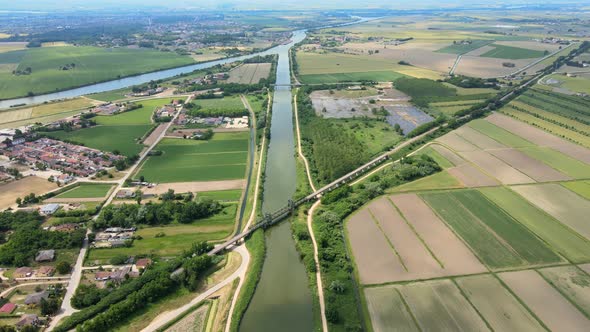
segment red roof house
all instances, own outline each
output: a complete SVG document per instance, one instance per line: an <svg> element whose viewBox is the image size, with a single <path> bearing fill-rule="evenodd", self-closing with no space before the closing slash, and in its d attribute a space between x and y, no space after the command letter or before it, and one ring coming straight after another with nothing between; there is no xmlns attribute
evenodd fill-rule
<svg viewBox="0 0 590 332"><path fill-rule="evenodd" d="M0 307L0 313L11 314L16 308L16 304L12 303L7 303Z"/></svg>

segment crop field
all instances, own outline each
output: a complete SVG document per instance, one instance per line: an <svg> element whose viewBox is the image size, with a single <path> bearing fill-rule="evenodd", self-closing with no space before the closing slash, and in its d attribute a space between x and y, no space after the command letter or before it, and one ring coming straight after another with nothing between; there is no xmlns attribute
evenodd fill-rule
<svg viewBox="0 0 590 332"><path fill-rule="evenodd" d="M196 99L191 102L198 105L205 109L243 109L245 108L239 96L229 96L224 98L204 99Z"/></svg>
<svg viewBox="0 0 590 332"><path fill-rule="evenodd" d="M84 98L76 98L67 100L38 105L30 107L0 111L0 123L4 124L19 125L30 119L30 123L33 123L37 121L41 118L60 114L64 117L70 116L73 111L81 110L95 105L94 101Z"/></svg>
<svg viewBox="0 0 590 332"><path fill-rule="evenodd" d="M563 266L557 267L547 268L539 270L542 276L561 292L564 296L576 305L586 316L590 315L590 276L581 269L575 266Z"/></svg>
<svg viewBox="0 0 590 332"><path fill-rule="evenodd" d="M440 102L430 103L428 106L444 114L451 115L455 114L456 112L468 109L473 106L481 103L485 101L485 99L475 99L477 100L456 101L444 102Z"/></svg>
<svg viewBox="0 0 590 332"><path fill-rule="evenodd" d="M475 77L486 78L502 77L513 73L517 70L527 65L534 60L530 59L508 60L516 66L512 68L506 67L502 64L508 61L506 59L477 56L467 55L463 55L455 71L456 74L458 74Z"/></svg>
<svg viewBox="0 0 590 332"><path fill-rule="evenodd" d="M369 284L376 284L393 281L421 279L460 274L483 272L484 268L476 258L428 207L418 196L412 194L391 196L389 199L384 197L373 202L350 219L347 225L350 241L355 258L358 265L362 283ZM375 264L374 259L379 256L383 259Z"/></svg>
<svg viewBox="0 0 590 332"><path fill-rule="evenodd" d="M0 63L16 63L21 70L30 66L33 72L29 75L14 76L10 73L0 73L0 98L9 98L26 95L30 92L38 94L84 85L155 70L159 69L176 67L193 63L193 59L187 56L180 56L175 53L141 49L84 47L65 46L59 47L32 48L24 50L0 53ZM60 67L72 63L76 64L75 68L65 71L59 69ZM120 66L111 66L117 62ZM143 61L136 61L139 57Z"/></svg>
<svg viewBox="0 0 590 332"><path fill-rule="evenodd" d="M576 77L569 77L565 75L561 74L555 74L547 76L543 81L543 84L549 87L554 91L564 92L569 94L578 93L585 93L590 94L590 79L581 75Z"/></svg>
<svg viewBox="0 0 590 332"><path fill-rule="evenodd" d="M102 198L106 196L108 192L112 189L113 185L109 184L82 183L70 190L64 192L56 196L56 198Z"/></svg>
<svg viewBox="0 0 590 332"><path fill-rule="evenodd" d="M85 262L90 265L101 264L109 264L110 259L118 255L126 255L130 256L141 255L148 255L153 254L162 257L173 257L190 248L193 243L204 241L220 241L230 235L233 229L234 221L237 208L237 204L230 204L219 214L204 220L199 220L191 224L175 224L157 227L148 227L140 229L135 233L143 238L140 240L135 240L132 247L105 249L91 249ZM160 237L155 236L160 233L166 234Z"/></svg>
<svg viewBox="0 0 590 332"><path fill-rule="evenodd" d="M21 50L26 49L27 42L0 42L0 53Z"/></svg>
<svg viewBox="0 0 590 332"><path fill-rule="evenodd" d="M151 125L118 125L114 126L97 126L69 132L59 131L49 133L49 136L59 139L75 142L93 148L108 152L117 151L124 155L129 156L137 154L143 149L143 145L139 144L139 141L151 127Z"/></svg>
<svg viewBox="0 0 590 332"><path fill-rule="evenodd" d="M238 133L216 133L212 139L208 141L185 140L168 138L161 141L155 149L162 151L162 155L149 157L141 167L138 176L144 176L149 182L181 182L241 179L245 175L248 147L249 132L240 132Z"/></svg>
<svg viewBox="0 0 590 332"><path fill-rule="evenodd" d="M449 280L432 281L415 283L399 287L400 291L417 321L422 331L483 331L488 330L484 322L466 299L462 295L459 289Z"/></svg>
<svg viewBox="0 0 590 332"><path fill-rule="evenodd" d="M590 181L571 181L573 182L568 182L561 184L564 186L568 189L587 199L588 200L590 200Z"/></svg>
<svg viewBox="0 0 590 332"><path fill-rule="evenodd" d="M271 67L271 63L254 63L250 64L243 64L233 69L229 73L229 79L226 81L229 83L252 84L256 84L262 79L267 79L270 73Z"/></svg>
<svg viewBox="0 0 590 332"><path fill-rule="evenodd" d="M488 40L473 40L469 43L463 44L460 43L447 46L436 51L437 52L455 54L464 54L489 44L494 41Z"/></svg>
<svg viewBox="0 0 590 332"><path fill-rule="evenodd" d="M590 223L587 222L587 218L590 213L590 201L586 200L575 193L568 190L558 184L543 184L539 185L533 185L515 186L511 188L530 202L543 210L547 213L573 229L587 239L590 239Z"/></svg>
<svg viewBox="0 0 590 332"><path fill-rule="evenodd" d="M242 194L242 190L225 190L221 191L217 191L201 192L197 193L197 199L209 199L218 201L231 202L235 202L239 201Z"/></svg>
<svg viewBox="0 0 590 332"><path fill-rule="evenodd" d="M118 89L120 90L115 90L98 93L94 94L86 95L86 97L105 102L109 102L123 99L128 98L124 95L131 92L131 89Z"/></svg>
<svg viewBox="0 0 590 332"><path fill-rule="evenodd" d="M481 57L486 57L508 59L525 59L540 58L547 54L542 51L516 47L497 44L490 45L495 48L481 55Z"/></svg>
<svg viewBox="0 0 590 332"><path fill-rule="evenodd" d="M523 302L550 330L557 331L585 331L590 322L578 309L569 302L555 289L548 283L536 272L532 270L527 271L509 272L499 274L500 279L511 289L514 294L520 298Z"/></svg>
<svg viewBox="0 0 590 332"><path fill-rule="evenodd" d="M456 279L457 284L461 289L472 304L485 319L488 324L496 331L542 331L546 330L542 326L514 296L505 288L501 285L499 281L491 275L478 275L476 276L462 277Z"/></svg>
<svg viewBox="0 0 590 332"><path fill-rule="evenodd" d="M386 191L387 193L407 192L422 191L440 189L444 189L463 188L464 186L458 179L458 177L450 174L446 169L445 171L440 172L412 182L395 187Z"/></svg>
<svg viewBox="0 0 590 332"><path fill-rule="evenodd" d="M16 198L21 197L21 198L31 193L38 195L40 195L57 188L57 185L37 176L28 176L19 180L0 185L0 209L5 209L15 204Z"/></svg>
<svg viewBox="0 0 590 332"><path fill-rule="evenodd" d="M389 286L375 288L365 288L364 295L366 299L373 329L375 332L388 331L420 331L413 319L399 292L395 287Z"/></svg>
<svg viewBox="0 0 590 332"><path fill-rule="evenodd" d="M479 190L489 199L499 206L508 213L515 219L533 232L552 247L551 248L571 261L577 263L590 261L590 242L580 235L527 201L521 196L509 189L502 187L495 187L493 188L483 188Z"/></svg>
<svg viewBox="0 0 590 332"><path fill-rule="evenodd" d="M119 125L144 125L152 123L151 119L152 115L157 107L160 107L170 102L170 98L162 98L158 99L152 99L136 102L144 107L114 115L97 116L96 119L97 124L102 125L114 126Z"/></svg>

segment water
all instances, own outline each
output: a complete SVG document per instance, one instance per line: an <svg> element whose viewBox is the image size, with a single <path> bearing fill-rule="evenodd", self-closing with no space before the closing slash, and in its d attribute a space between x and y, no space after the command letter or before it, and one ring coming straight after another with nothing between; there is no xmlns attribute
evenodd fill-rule
<svg viewBox="0 0 590 332"><path fill-rule="evenodd" d="M313 331L312 298L304 265L299 259L288 223L283 223L266 232L267 255L256 291L241 323L240 331L287 331ZM294 142L292 107L292 95L289 87L277 87L274 95L270 143L267 159L264 191L263 212L270 212L285 206L288 200L292 198L296 188L296 175L294 151ZM290 71L288 50L292 43L281 48L279 52L279 61L277 69L277 85L290 84ZM295 43L305 37L304 32L297 32L294 36Z"/></svg>

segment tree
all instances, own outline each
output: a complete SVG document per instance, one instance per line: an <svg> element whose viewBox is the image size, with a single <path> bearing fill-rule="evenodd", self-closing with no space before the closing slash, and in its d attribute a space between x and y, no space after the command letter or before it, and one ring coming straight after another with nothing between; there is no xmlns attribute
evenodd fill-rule
<svg viewBox="0 0 590 332"><path fill-rule="evenodd" d="M42 298L40 303L41 313L43 315L51 315L57 312L59 308L59 304L55 298L50 298L46 300L46 299Z"/></svg>
<svg viewBox="0 0 590 332"><path fill-rule="evenodd" d="M22 200L19 196L16 200L16 204L20 207L22 203Z"/></svg>
<svg viewBox="0 0 590 332"><path fill-rule="evenodd" d="M71 266L68 262L64 261L61 261L56 264L56 271L60 274L68 274L71 270Z"/></svg>
<svg viewBox="0 0 590 332"><path fill-rule="evenodd" d="M329 287L331 291L335 292L333 293L341 294L345 292L346 288L344 284L339 280L333 280Z"/></svg>
<svg viewBox="0 0 590 332"><path fill-rule="evenodd" d="M135 190L135 198L138 205L140 205L142 200L143 193L140 189L136 189L138 190Z"/></svg>
<svg viewBox="0 0 590 332"><path fill-rule="evenodd" d="M172 189L168 189L168 191L161 196L162 200L165 201L169 201L174 200L175 196L175 191Z"/></svg>

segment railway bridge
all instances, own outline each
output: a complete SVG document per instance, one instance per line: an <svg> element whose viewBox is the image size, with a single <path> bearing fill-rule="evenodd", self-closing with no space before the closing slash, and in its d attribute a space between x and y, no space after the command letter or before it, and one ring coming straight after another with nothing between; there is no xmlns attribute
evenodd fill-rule
<svg viewBox="0 0 590 332"><path fill-rule="evenodd" d="M389 158L389 154L383 154L360 167L325 186L307 196L301 198L295 201L289 200L286 206L271 213L267 213L249 228L241 233L231 238L225 242L217 246L207 254L212 256L224 251L229 247L238 243L258 229L270 227L280 222L290 215L298 207L303 204L320 198L325 193L333 190L357 178L376 166L382 163Z"/></svg>

